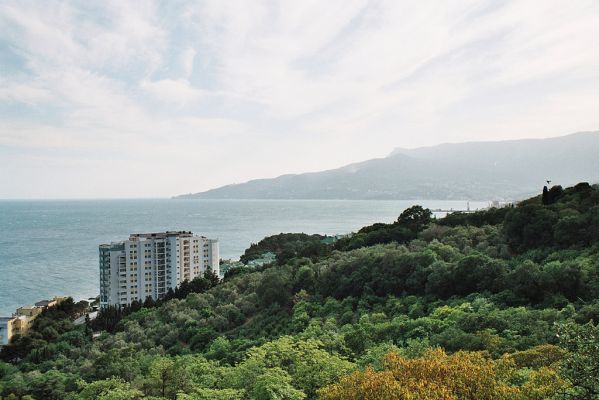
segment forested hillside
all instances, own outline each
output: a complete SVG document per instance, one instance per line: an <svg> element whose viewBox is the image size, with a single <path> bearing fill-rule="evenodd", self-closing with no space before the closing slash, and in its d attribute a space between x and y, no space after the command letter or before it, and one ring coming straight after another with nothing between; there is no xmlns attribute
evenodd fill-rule
<svg viewBox="0 0 599 400"><path fill-rule="evenodd" d="M93 323L74 328L67 312L40 320L29 337L18 339L0 353L0 395L10 399L156 399L365 399L599 399L599 328L593 321L599 321L599 188L582 183L568 189L557 187L512 207L433 219L429 210L415 206L403 212L393 224L375 224L330 244L318 235L284 234L265 239L249 248L242 259L249 260L267 251L277 254L277 262L257 269L232 270L220 283L210 276L189 283L157 304L150 301L122 310L109 310ZM104 332L92 340L92 330Z"/></svg>

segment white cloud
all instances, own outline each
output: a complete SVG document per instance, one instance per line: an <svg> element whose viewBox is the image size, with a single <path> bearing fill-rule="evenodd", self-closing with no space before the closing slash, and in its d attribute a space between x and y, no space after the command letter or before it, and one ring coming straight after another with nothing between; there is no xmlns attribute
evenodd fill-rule
<svg viewBox="0 0 599 400"><path fill-rule="evenodd" d="M591 1L467 1L444 3L350 0L289 2L271 1L184 1L179 3L151 1L113 1L99 3L6 1L0 4L0 112L0 151L11 156L0 160L0 181L9 196L96 196L169 195L257 177L327 168L388 153L393 146L427 145L444 141L501 139L525 136L550 136L599 127L596 99L599 88L599 53L594 50L599 31L599 3ZM142 180L132 190L127 177L119 178L118 170L143 171L159 164L165 171L150 182ZM84 183L110 172L112 176L110 194ZM39 184L46 174L69 177L74 186ZM32 164L47 165L42 174L24 173L19 180L17 167ZM211 177L198 181L197 170L212 170ZM77 174L64 172L74 165L81 165Z"/></svg>
<svg viewBox="0 0 599 400"><path fill-rule="evenodd" d="M188 47L182 54L181 59L185 80L189 80L193 72L194 64L194 60L197 53L193 47Z"/></svg>
<svg viewBox="0 0 599 400"><path fill-rule="evenodd" d="M189 102L192 102L198 100L202 97L203 91L192 87L189 82L190 81L179 79L175 80L171 79L163 79L165 80L153 81L141 81L141 88L149 93L159 100L168 103L173 103L182 106Z"/></svg>
<svg viewBox="0 0 599 400"><path fill-rule="evenodd" d="M16 81L11 81L4 78L0 77L0 101L5 102L14 102L23 103L29 105L33 105L40 102L49 101L51 98L51 94L46 90L34 82L28 83Z"/></svg>

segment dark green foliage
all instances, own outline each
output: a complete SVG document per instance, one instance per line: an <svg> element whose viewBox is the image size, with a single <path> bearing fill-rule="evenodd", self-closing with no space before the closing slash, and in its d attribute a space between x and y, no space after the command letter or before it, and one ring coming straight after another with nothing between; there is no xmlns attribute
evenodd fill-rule
<svg viewBox="0 0 599 400"><path fill-rule="evenodd" d="M291 290L289 277L280 270L271 269L264 272L260 282L256 289L256 293L260 304L264 307L268 307L274 304L281 306L289 306L291 299Z"/></svg>
<svg viewBox="0 0 599 400"><path fill-rule="evenodd" d="M167 301L174 298L182 299L187 297L191 293L201 293L217 285L219 281L218 275L210 269L201 277L197 277L190 281L184 281L173 291L169 291L163 300L163 301Z"/></svg>
<svg viewBox="0 0 599 400"><path fill-rule="evenodd" d="M472 213L458 212L454 212L439 220L437 223L444 226L453 226L451 227L470 225L480 227L487 225L497 225L503 223L506 215L512 207L503 207L501 208L492 208L488 210L471 212Z"/></svg>
<svg viewBox="0 0 599 400"><path fill-rule="evenodd" d="M547 185L543 187L542 198L542 204L545 205L549 205L550 203L549 198Z"/></svg>
<svg viewBox="0 0 599 400"><path fill-rule="evenodd" d="M599 300L596 300L591 303L583 305L578 312L576 322L583 324L593 321L596 323L599 323Z"/></svg>
<svg viewBox="0 0 599 400"><path fill-rule="evenodd" d="M69 297L57 305L46 309L34 320L29 332L28 336L18 336L14 338L11 344L4 346L0 352L0 359L6 361L10 361L14 362L25 358L33 349L43 349L44 354L48 354L48 343L56 340L60 335L73 329L72 320L81 315L87 308L87 302L82 302L76 303Z"/></svg>
<svg viewBox="0 0 599 400"><path fill-rule="evenodd" d="M156 303L154 299L150 296L147 296L143 303L143 307L146 308L150 308L155 307Z"/></svg>
<svg viewBox="0 0 599 400"><path fill-rule="evenodd" d="M144 302L133 301L130 306L121 307L119 306L110 306L101 310L95 320L90 324L93 329L98 330L103 330L113 333L118 330L120 321L126 316L143 308L150 308L158 306L167 301L173 299L181 299L185 298L192 293L201 293L217 285L220 280L214 271L208 270L203 276L194 278L192 281L183 281L180 286L174 290L170 287L164 298L157 301L148 296Z"/></svg>
<svg viewBox="0 0 599 400"><path fill-rule="evenodd" d="M567 248L576 247L580 248L599 242L599 219L598 215L599 199L599 189L591 186L587 183L581 183L573 187L564 190L559 186L555 186L542 196L542 204L535 198L521 202L519 206L510 210L507 214L503 225L508 242L512 250L521 253L533 249L548 247Z"/></svg>
<svg viewBox="0 0 599 400"><path fill-rule="evenodd" d="M191 350L198 352L202 352L206 350L211 342L218 337L218 333L211 327L207 326L206 327L202 327L194 331L193 336L189 339L189 343Z"/></svg>
<svg viewBox="0 0 599 400"><path fill-rule="evenodd" d="M551 188L547 194L547 204L553 204L557 202L562 195L563 194L563 190L561 186L557 185Z"/></svg>
<svg viewBox="0 0 599 400"><path fill-rule="evenodd" d="M317 389L354 369L375 362L390 348L412 358L431 346L440 346L449 352L461 350L485 351L493 357L559 342L568 351L561 372L574 387L564 396L583 399L596 397L596 325L577 325L599 320L599 190L584 183L571 188L547 190L553 202L543 205L540 196L510 207L467 214L454 214L435 222L429 211L417 206L404 211L395 223L366 226L352 236L327 245L319 235L285 234L268 237L245 252L246 262L270 250L278 255L276 265L232 270L221 283L214 274L183 284L158 303L148 299L125 308L103 310L97 320L75 328L70 321L76 313L71 302L36 322L34 332L2 350L3 359L14 364L0 363L0 396L34 396L38 398L92 399L98 397L132 399L202 398L245 399L275 394L282 396L315 399ZM107 332L91 341L90 329ZM520 379L526 379L530 371L523 368Z"/></svg>
<svg viewBox="0 0 599 400"><path fill-rule="evenodd" d="M567 351L565 359L562 365L562 373L572 384L572 389L567 393L567 397L573 399L599 399L599 326L592 323L584 325L568 324L561 327L559 334L560 343Z"/></svg>
<svg viewBox="0 0 599 400"><path fill-rule="evenodd" d="M553 243L553 229L559 218L555 211L535 205L526 205L516 208L506 215L504 227L508 242L511 248L519 253L533 248L549 246Z"/></svg>
<svg viewBox="0 0 599 400"><path fill-rule="evenodd" d="M506 272L506 265L500 261L494 260L486 256L476 253L465 257L458 262L453 269L451 276L451 280L453 284L453 294L460 296L466 295L472 293L479 293L488 292L497 293L506 287L504 280Z"/></svg>
<svg viewBox="0 0 599 400"><path fill-rule="evenodd" d="M419 233L430 224L432 216L431 211L418 205L415 205L403 211L396 222L389 224L378 223L362 228L355 234L341 239L334 243L334 248L338 250L345 251L356 249L367 246L372 246L378 244L384 244L394 242L401 243L405 243L416 238Z"/></svg>
<svg viewBox="0 0 599 400"><path fill-rule="evenodd" d="M550 205L556 203L563 193L563 190L561 186L557 185L558 186L554 186L549 190L548 191L547 186L544 186L541 198L541 201L543 205Z"/></svg>
<svg viewBox="0 0 599 400"><path fill-rule="evenodd" d="M110 306L100 310L97 317L92 324L92 328L95 330L104 330L112 333L117 329L117 324L121 321L123 317L129 314L129 308L127 307ZM149 302L146 303L150 304Z"/></svg>
<svg viewBox="0 0 599 400"><path fill-rule="evenodd" d="M398 218L397 223L403 227L415 233L419 232L431 222L432 212L428 209L426 209L419 205L415 205L403 211Z"/></svg>
<svg viewBox="0 0 599 400"><path fill-rule="evenodd" d="M236 276L242 275L248 273L250 273L254 271L254 269L250 267L240 267L236 268L228 269L224 275L223 280L228 280Z"/></svg>
<svg viewBox="0 0 599 400"><path fill-rule="evenodd" d="M310 235L303 233L281 233L281 234L270 236L262 240L256 244L252 243L240 258L240 261L246 264L250 261L260 257L267 252L271 252L276 255L278 264L283 264L287 261L295 257L303 257L316 258L327 255L331 249L325 242L326 236L316 235Z"/></svg>

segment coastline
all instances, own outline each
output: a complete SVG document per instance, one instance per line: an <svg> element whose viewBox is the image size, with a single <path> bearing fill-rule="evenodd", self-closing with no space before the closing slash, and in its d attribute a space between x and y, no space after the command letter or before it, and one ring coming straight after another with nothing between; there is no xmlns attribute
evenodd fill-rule
<svg viewBox="0 0 599 400"><path fill-rule="evenodd" d="M65 293L76 299L85 299L99 292L98 244L129 236L130 232L147 232L186 229L219 239L221 259L238 259L249 246L270 235L287 232L333 235L351 232L373 223L395 221L403 209L417 203L432 209L460 209L466 207L466 201L409 200L401 201L361 201L233 200L225 201L201 200L174 202L169 199L141 199L137 200L18 201L0 202L0 227L11 234L0 237L0 269L5 277L0 284L0 315L10 315L14 309L58 293ZM471 209L487 206L487 202L480 203L470 202ZM33 239L35 247L28 247Z"/></svg>

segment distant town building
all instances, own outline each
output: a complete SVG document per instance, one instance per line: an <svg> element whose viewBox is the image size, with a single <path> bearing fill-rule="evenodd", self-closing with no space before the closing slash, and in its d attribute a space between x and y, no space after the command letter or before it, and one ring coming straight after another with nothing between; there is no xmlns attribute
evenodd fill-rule
<svg viewBox="0 0 599 400"><path fill-rule="evenodd" d="M19 307L16 311L17 316L18 315L22 315L30 317L35 317L40 314L43 310L43 308L38 306L22 306L24 307Z"/></svg>
<svg viewBox="0 0 599 400"><path fill-rule="evenodd" d="M27 306L19 307L11 317L0 317L0 347L8 344L15 335L26 335L34 320L43 310L58 304L63 301L67 297L55 297L51 300L44 300L36 303L32 306Z"/></svg>
<svg viewBox="0 0 599 400"><path fill-rule="evenodd" d="M27 332L29 323L24 319L28 317L20 318L16 316L10 317L0 317L0 346L7 345L15 335L19 334L23 334Z"/></svg>
<svg viewBox="0 0 599 400"><path fill-rule="evenodd" d="M246 266L242 261L236 260L227 259L225 260L221 260L220 267L220 273L219 277L223 279L227 272L237 268L242 268Z"/></svg>
<svg viewBox="0 0 599 400"><path fill-rule="evenodd" d="M38 302L35 303L35 307L43 309L51 307L58 304L67 298L68 297L63 297L57 296L50 300L42 300Z"/></svg>
<svg viewBox="0 0 599 400"><path fill-rule="evenodd" d="M99 245L100 289L100 304L102 308L113 305L128 305L134 301L143 302L148 296L156 300L164 297L169 290L178 287L180 283L203 275L209 268L219 275L219 241L196 235L188 231L168 231L157 233L132 234L127 241Z"/></svg>
<svg viewBox="0 0 599 400"><path fill-rule="evenodd" d="M276 254L272 252L265 252L258 258L253 259L249 261L247 265L251 267L260 267L264 265L274 263L276 260Z"/></svg>

